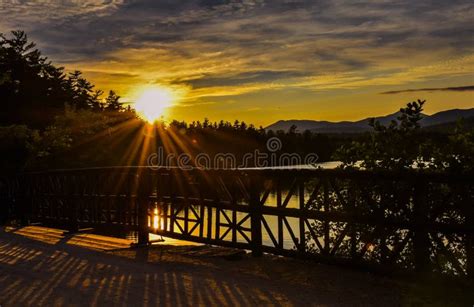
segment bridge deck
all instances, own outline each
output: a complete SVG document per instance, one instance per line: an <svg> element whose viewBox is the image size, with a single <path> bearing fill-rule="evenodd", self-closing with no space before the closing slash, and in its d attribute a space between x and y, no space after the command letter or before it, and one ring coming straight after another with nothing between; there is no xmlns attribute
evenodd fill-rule
<svg viewBox="0 0 474 307"><path fill-rule="evenodd" d="M78 305L123 303L137 305L147 304L180 305L188 305L196 303L211 305L231 304L236 305L261 304L282 305L318 303L342 303L367 302L380 303L380 299L387 303L394 303L398 301L398 295L390 287L380 288L380 280L373 277L367 278L366 274L348 273L351 277L346 283L338 282L334 279L341 274L331 273L332 277L324 277L325 282L319 282L315 291L301 291L299 287L286 279L270 278L281 269L289 269L282 266L278 270L270 269L272 262L264 264L261 259L244 258L239 261L229 261L202 251L202 247L175 247L163 246L122 250L116 249L128 247L131 241L88 234L80 234L69 237L62 235L62 231L43 227L32 226L19 229L3 229L0 233L0 306L33 304L38 305L67 304ZM355 278L360 279L353 291L347 289L348 285ZM373 298L374 289L382 292ZM106 252L107 249L115 249L115 252ZM301 276L300 272L294 276Z"/></svg>
<svg viewBox="0 0 474 307"><path fill-rule="evenodd" d="M128 248L133 241L131 240L109 237L88 233L79 233L68 235L65 230L38 226L29 226L18 228L8 227L4 228L4 232L13 234L54 245L63 243L65 244L82 247L95 250L102 250L106 251L110 250Z"/></svg>
<svg viewBox="0 0 474 307"><path fill-rule="evenodd" d="M191 305L329 305L379 305L390 306L410 302L413 295L402 282L369 274L311 262L268 255L258 258L240 254L231 261L226 256L232 255L232 249L204 246L181 246L159 245L148 248L127 248L131 242L127 240L88 234L64 236L62 231L43 227L31 226L19 229L0 229L0 305L109 305L113 304L182 306ZM423 299L417 292L417 302Z"/></svg>

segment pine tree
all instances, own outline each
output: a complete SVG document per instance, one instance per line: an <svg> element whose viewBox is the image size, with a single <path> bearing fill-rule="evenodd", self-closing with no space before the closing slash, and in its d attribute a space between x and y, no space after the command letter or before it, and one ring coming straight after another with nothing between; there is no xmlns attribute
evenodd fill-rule
<svg viewBox="0 0 474 307"><path fill-rule="evenodd" d="M110 111L122 111L123 109L123 104L118 100L120 100L120 96L117 95L114 91L110 90L105 102L105 110Z"/></svg>

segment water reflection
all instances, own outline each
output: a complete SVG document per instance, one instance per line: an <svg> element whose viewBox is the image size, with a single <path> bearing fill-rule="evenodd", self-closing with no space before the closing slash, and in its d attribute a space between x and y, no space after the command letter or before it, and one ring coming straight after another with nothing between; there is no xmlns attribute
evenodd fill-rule
<svg viewBox="0 0 474 307"><path fill-rule="evenodd" d="M248 218L248 213L222 209L220 211L219 221L220 227L216 228L217 222L217 208L206 208L202 212L200 206L193 206L193 210L188 211L187 229L193 230L189 233L193 236L199 237L201 232L204 237L209 237L209 229L211 229L210 237L215 238L220 237L221 239L231 241L232 239L232 230L229 226L229 222L236 222L240 224L241 229L248 229L248 231L241 230L251 239L250 226L250 218ZM166 224L160 206L157 202L149 221L149 226L156 230L162 230L178 232L186 227L185 214L185 210L181 210L175 216L175 224L172 226L169 218L171 208L167 208L167 213L168 219ZM279 220L277 216L269 215L263 215L274 237L277 237ZM287 227L283 226L283 247L286 249L293 249L295 245L292 239L290 232ZM286 219L295 236L298 241L300 240L299 231L299 219L288 217ZM266 246L274 246L270 234L262 224L262 243ZM270 193L264 205L269 206L276 207L277 201L277 193ZM288 201L287 208L298 208L299 203L298 195L294 194ZM204 214L203 218L204 224L204 229L200 230L197 219L200 218L193 213ZM239 232L236 233L237 242L244 243L248 243L245 237ZM209 222L212 224L211 228L207 227ZM207 217L211 214L211 218ZM240 223L242 220L246 221Z"/></svg>

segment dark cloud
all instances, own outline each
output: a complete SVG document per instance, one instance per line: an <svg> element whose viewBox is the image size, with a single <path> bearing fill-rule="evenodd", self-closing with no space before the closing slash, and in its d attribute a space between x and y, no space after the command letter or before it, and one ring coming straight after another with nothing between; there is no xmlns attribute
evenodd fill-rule
<svg viewBox="0 0 474 307"><path fill-rule="evenodd" d="M451 87L439 88L430 88L410 89L406 89L393 91L389 91L380 93L381 94L395 94L411 92L422 92L443 91L455 91L459 92L470 91L474 91L474 85L470 86Z"/></svg>
<svg viewBox="0 0 474 307"><path fill-rule="evenodd" d="M226 0L202 0L198 3L203 6L210 7L226 4L228 4L232 1Z"/></svg>
<svg viewBox="0 0 474 307"><path fill-rule="evenodd" d="M49 57L64 64L92 61L127 61L116 54L125 49L140 49L161 50L152 55L156 61L174 59L207 63L187 75L167 78L182 80L195 88L227 86L301 78L331 74L357 74L359 79L370 79L384 72L402 70L413 65L411 59L417 59L415 64L428 66L440 62L465 57L473 53L474 45L472 34L474 4L468 0L422 0L418 1L406 0L387 1L367 0L352 1L346 0L192 0L188 1L158 0L60 0L16 1L0 1L0 32L21 28L27 30ZM212 53L219 53L220 62L211 63L206 59Z"/></svg>
<svg viewBox="0 0 474 307"><path fill-rule="evenodd" d="M355 57L351 57L351 55L345 54L342 52L339 53L331 52L328 50L318 50L314 52L315 57L318 61L326 66L334 66L334 64L338 64L343 69L362 69L367 67L371 64L368 59L359 59ZM328 68L330 67L325 67Z"/></svg>
<svg viewBox="0 0 474 307"><path fill-rule="evenodd" d="M98 72L90 71L87 73L100 73L101 75L113 78L128 79L134 79L139 77L139 75L138 74L130 73L110 73Z"/></svg>
<svg viewBox="0 0 474 307"><path fill-rule="evenodd" d="M232 86L236 86L255 83L264 83L273 82L278 80L282 80L290 78L303 77L304 73L297 71L256 71L252 72L247 72L226 76L215 77L211 76L204 76L199 78L184 80L179 80L172 82L175 84L184 84L192 86L195 89L211 87Z"/></svg>
<svg viewBox="0 0 474 307"><path fill-rule="evenodd" d="M396 42L402 42L411 37L435 38L448 41L453 44L472 41L466 38L472 37L472 21L466 15L472 12L472 4L468 1L392 1L388 2L327 0L317 1L250 1L197 0L191 1L178 1L135 0L126 2L112 1L104 1L102 5L96 4L96 10L86 9L77 1L58 1L59 4L52 6L53 1L41 1L35 6L20 3L1 6L6 18L10 17L11 23L0 22L0 30L16 25L31 29L39 39L49 44L59 44L68 45L68 49L80 48L85 45L96 45L96 53L102 53L115 48L121 48L126 44L132 47L151 42L170 42L193 38L199 40L201 36L214 35L217 42L221 36L227 36L228 40L236 39L243 34L259 35L258 40L273 39L281 41L303 40L317 37L348 40L367 38L380 45ZM450 21L448 26L444 27L443 22L436 19L440 14ZM218 27L234 22L239 23L234 28ZM49 18L53 9L57 12L54 18ZM96 42L104 42L108 48L101 49L101 44ZM449 18L450 11L454 18Z"/></svg>

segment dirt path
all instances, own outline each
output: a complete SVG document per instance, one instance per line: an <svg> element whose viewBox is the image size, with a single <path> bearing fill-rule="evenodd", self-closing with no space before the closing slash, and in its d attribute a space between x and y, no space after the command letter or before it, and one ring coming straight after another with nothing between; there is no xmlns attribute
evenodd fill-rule
<svg viewBox="0 0 474 307"><path fill-rule="evenodd" d="M236 257L232 251L201 246L185 247L159 246L144 248L108 251L100 250L124 247L129 242L98 236L64 237L61 232L51 230L31 231L19 230L6 232L0 230L0 306L35 305L152 305L175 306L200 305L264 305L307 306L311 305L330 306L359 306L373 305L396 306L400 304L400 293L394 282L362 272L354 272L330 266L270 256L255 258L248 256ZM239 260L226 260L230 256Z"/></svg>

